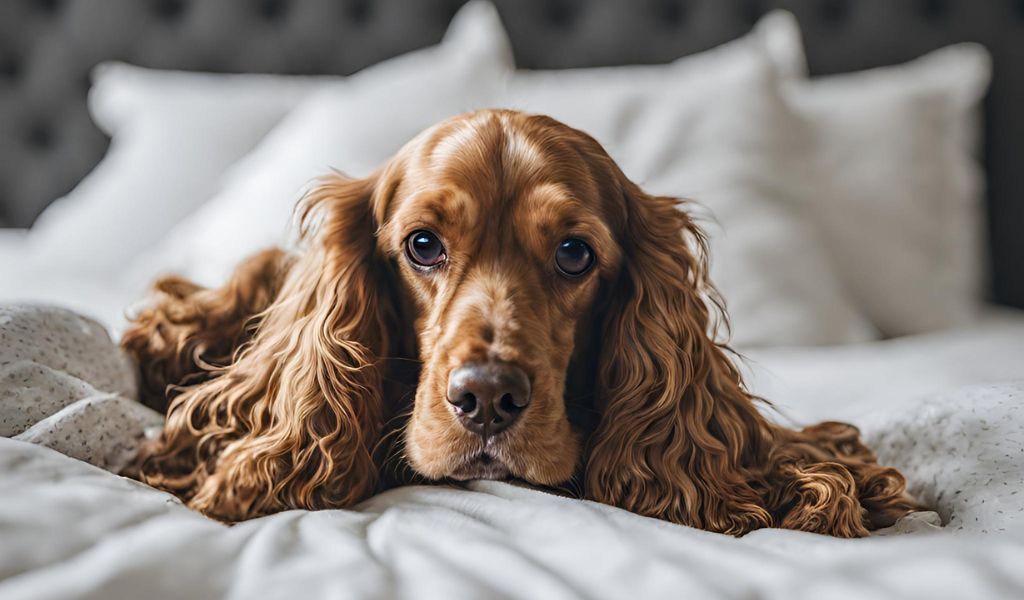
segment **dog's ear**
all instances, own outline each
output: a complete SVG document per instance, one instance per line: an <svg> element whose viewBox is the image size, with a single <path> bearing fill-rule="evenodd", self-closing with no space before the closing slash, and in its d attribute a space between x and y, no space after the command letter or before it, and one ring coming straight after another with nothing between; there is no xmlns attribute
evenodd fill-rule
<svg viewBox="0 0 1024 600"><path fill-rule="evenodd" d="M625 201L625 224L621 239L624 263L613 285L604 318L598 373L597 403L602 417L591 443L586 465L585 486L587 497L638 513L719 532L742 533L772 523L743 465L755 455L764 455L760 419L725 348L713 339L715 323L725 321L716 293L708 280L704 235L673 198L649 196L619 173L617 191Z"/></svg>
<svg viewBox="0 0 1024 600"><path fill-rule="evenodd" d="M589 450L584 480L587 497L638 513L714 531L739 535L761 527L778 526L845 537L864 536L870 528L891 525L896 519L919 505L905 493L905 480L896 470L878 465L873 454L859 440L855 427L831 422L795 432L771 423L758 412L754 398L745 389L729 348L715 340L715 325L727 325L724 308L707 276L706 245L701 231L673 198L649 196L619 174L626 206L622 242L624 263L607 304L602 332L596 396L601 418Z"/></svg>
<svg viewBox="0 0 1024 600"><path fill-rule="evenodd" d="M274 302L264 312L251 339L217 377L184 391L171 404L162 437L146 448L137 463L141 480L184 496L191 507L230 522L285 509L344 507L359 501L374 491L377 473L372 454L383 427L382 370L379 360L389 354L398 318L387 263L377 250L374 209L383 175L358 180L332 174L322 179L301 205L301 231L308 248L291 267Z"/></svg>
<svg viewBox="0 0 1024 600"><path fill-rule="evenodd" d="M177 275L160 277L152 286L152 296L146 306L133 316L121 339L121 347L138 365L139 396L143 403L160 412L166 412L169 400L185 386L198 384L217 375L217 367L230 364L238 348L248 342L263 313L275 300L288 273L295 261L295 255L279 248L270 248L249 257L238 265L227 281L218 288L206 288Z"/></svg>

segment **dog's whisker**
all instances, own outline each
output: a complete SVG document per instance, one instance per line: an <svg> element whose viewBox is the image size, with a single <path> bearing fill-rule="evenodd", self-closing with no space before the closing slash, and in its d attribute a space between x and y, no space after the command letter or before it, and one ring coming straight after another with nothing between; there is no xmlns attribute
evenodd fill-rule
<svg viewBox="0 0 1024 600"><path fill-rule="evenodd" d="M378 356L376 360L385 361L394 361L409 362L417 364L424 364L422 360L417 358L396 356Z"/></svg>

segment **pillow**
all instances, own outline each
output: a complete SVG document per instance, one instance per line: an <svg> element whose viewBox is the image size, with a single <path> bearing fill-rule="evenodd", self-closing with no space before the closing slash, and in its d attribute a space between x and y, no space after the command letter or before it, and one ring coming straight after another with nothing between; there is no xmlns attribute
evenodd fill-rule
<svg viewBox="0 0 1024 600"><path fill-rule="evenodd" d="M265 246L287 245L293 209L306 187L333 167L354 176L366 176L420 131L449 116L494 104L513 66L510 46L493 5L473 1L458 12L441 44L383 63L338 83L324 86L293 111L247 156L225 175L223 189L199 210L176 227L154 251L136 261L132 270L137 278L150 278L159 271L180 273L206 285L218 285L242 259Z"/></svg>
<svg viewBox="0 0 1024 600"><path fill-rule="evenodd" d="M979 105L990 80L990 57L984 48L975 44L959 44L935 51L903 65L806 80L806 66L784 85L784 99L810 129L814 149L808 175L807 209L817 225L828 253L855 302L884 334L894 336L945 328L971 321L980 307L983 272L981 247L983 176L976 157L979 128ZM791 17L774 19L764 30L773 59L791 64L804 62L799 30Z"/></svg>
<svg viewBox="0 0 1024 600"><path fill-rule="evenodd" d="M806 136L779 96L777 73L799 68L799 64L774 65L767 57L760 24L755 33L710 51L661 66L618 67L547 72L519 72L510 83L507 104L512 108L550 115L595 137L630 177L649 193L692 198L686 209L697 214L709 236L711 277L726 301L732 324L732 343L736 346L830 344L871 339L875 332L844 296L811 226L801 215L800 193L804 190L793 178L810 158Z"/></svg>
<svg viewBox="0 0 1024 600"><path fill-rule="evenodd" d="M211 195L221 172L245 154L311 89L314 79L251 75L219 75L151 70L118 63L105 63L93 71L94 84L89 96L90 111L97 124L112 137L110 148L100 164L67 195L44 210L29 236L35 257L50 264L107 273L121 266L126 257L137 253L165 235L169 228Z"/></svg>

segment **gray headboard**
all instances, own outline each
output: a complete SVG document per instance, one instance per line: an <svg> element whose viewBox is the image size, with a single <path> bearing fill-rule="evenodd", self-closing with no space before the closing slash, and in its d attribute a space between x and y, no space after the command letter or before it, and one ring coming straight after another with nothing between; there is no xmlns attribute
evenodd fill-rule
<svg viewBox="0 0 1024 600"><path fill-rule="evenodd" d="M84 105L90 69L103 60L116 59L150 67L229 72L318 73L347 74L388 57L437 42L462 0L5 0L0 3L0 226L28 226L47 204L70 189L102 156L108 141L90 122ZM761 14L778 6L795 12L804 30L813 74L841 72L904 61L949 43L969 40L984 43L995 56L995 79L986 103L986 161L989 189L988 219L994 300L1024 308L1024 85L1024 0L494 0L510 34L521 68L555 68L663 62L710 47L744 33Z"/></svg>

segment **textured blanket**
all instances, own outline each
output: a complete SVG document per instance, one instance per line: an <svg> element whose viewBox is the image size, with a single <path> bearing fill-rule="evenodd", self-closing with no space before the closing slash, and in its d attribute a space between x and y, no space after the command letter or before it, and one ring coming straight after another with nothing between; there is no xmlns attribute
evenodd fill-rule
<svg viewBox="0 0 1024 600"><path fill-rule="evenodd" d="M918 513L866 540L840 540L794 531L762 530L737 539L633 515L622 510L497 482L474 482L462 487L405 487L376 496L353 510L292 511L228 527L189 511L173 497L110 473L125 462L146 429L160 424L160 417L132 400L134 387L129 366L98 324L61 310L0 306L0 433L13 439L0 439L0 598L270 597L547 598L853 598L894 597L951 598L1024 598L1024 382L956 389L871 415L858 423L885 462L903 469L914 493L937 511Z"/></svg>

